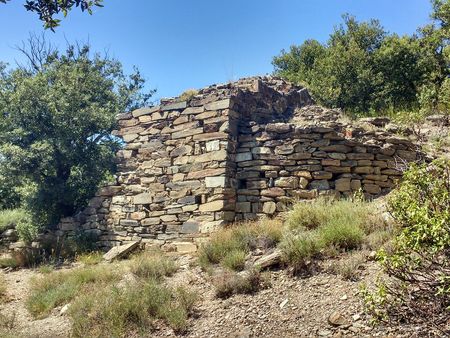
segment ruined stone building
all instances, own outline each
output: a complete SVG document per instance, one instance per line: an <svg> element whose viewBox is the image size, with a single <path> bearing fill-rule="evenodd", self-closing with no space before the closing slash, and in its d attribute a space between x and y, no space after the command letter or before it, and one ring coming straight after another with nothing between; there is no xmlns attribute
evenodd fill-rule
<svg viewBox="0 0 450 338"><path fill-rule="evenodd" d="M159 106L140 109L118 116L119 130L115 133L126 142L124 149L119 151L117 181L112 185L102 188L84 211L72 218L63 219L60 224L61 232L70 232L80 229L99 235L100 244L107 247L134 240L140 240L149 245L157 245L167 250L194 251L198 242L212 231L234 221L251 220L265 215L270 217L285 209L296 199L311 199L322 194L349 196L360 190L368 196L378 196L389 191L401 176L400 167L406 162L418 160L419 153L409 141L377 127L387 121L380 119L364 128L344 117L340 112L316 106L305 88L297 87L278 78L258 77L221 85L213 85L184 100L177 99L165 101Z"/></svg>

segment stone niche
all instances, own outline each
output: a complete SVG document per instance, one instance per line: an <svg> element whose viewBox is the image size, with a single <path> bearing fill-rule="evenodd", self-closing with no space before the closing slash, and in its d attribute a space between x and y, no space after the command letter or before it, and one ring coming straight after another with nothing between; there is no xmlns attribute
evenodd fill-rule
<svg viewBox="0 0 450 338"><path fill-rule="evenodd" d="M119 129L114 133L125 141L125 148L117 153L118 169L116 182L101 189L86 209L73 217L63 219L59 226L60 234L71 233L79 228L98 235L100 247L108 247L138 240L148 245L181 252L195 251L198 244L213 231L233 221L256 219L262 215L273 216L287 208L292 201L300 199L312 199L320 195L349 196L357 191L363 191L367 197L375 197L389 192L401 176L401 170L407 162L421 160L421 154L411 142L377 127L380 123L350 123L339 111L326 109L315 104L305 88L298 87L274 77L256 77L222 85L214 85L201 90L187 101L176 99L163 101L159 106L142 108L118 116Z"/></svg>

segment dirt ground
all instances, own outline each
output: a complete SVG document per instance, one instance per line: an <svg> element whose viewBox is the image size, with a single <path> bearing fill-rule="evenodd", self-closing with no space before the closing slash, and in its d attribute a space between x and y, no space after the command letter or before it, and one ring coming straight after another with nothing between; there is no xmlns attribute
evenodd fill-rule
<svg viewBox="0 0 450 338"><path fill-rule="evenodd" d="M178 257L179 271L166 281L171 286L181 285L188 286L197 292L200 298L196 305L194 314L189 321L189 331L183 336L188 337L325 337L426 337L432 335L414 327L372 327L363 311L363 305L359 292L362 281L371 284L381 272L375 262L367 261L359 272L359 281L348 281L337 275L328 272L325 265L315 273L307 277L292 277L287 270L277 270L266 272L270 286L252 295L236 295L224 300L217 298L209 276L195 265L195 258L190 256ZM26 309L25 303L29 290L30 279L40 275L39 270L27 269L3 273L7 284L8 301L0 306L0 314L13 317L14 331L12 336L49 338L58 337L70 337L70 321L66 314L61 314L61 308L57 308L45 319L34 320ZM161 323L154 332L149 333L148 337L172 337L176 336L172 330ZM329 318L333 313L346 323L338 327L329 324Z"/></svg>

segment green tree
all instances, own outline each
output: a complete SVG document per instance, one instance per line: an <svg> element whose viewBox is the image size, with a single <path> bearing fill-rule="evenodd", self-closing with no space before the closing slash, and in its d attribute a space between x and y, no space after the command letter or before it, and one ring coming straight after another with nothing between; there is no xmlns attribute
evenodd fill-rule
<svg viewBox="0 0 450 338"><path fill-rule="evenodd" d="M56 0L52 1L46 0L26 0L24 6L27 11L34 12L38 14L40 20L44 22L44 27L53 30L60 24L61 20L54 17L60 13L62 13L65 18L69 11L76 7L80 8L82 12L87 12L92 15L92 8L95 6L99 7L103 7L102 2L104 0ZM0 3L6 4L9 0L0 0Z"/></svg>
<svg viewBox="0 0 450 338"><path fill-rule="evenodd" d="M130 109L143 105L149 99L153 92L143 94L144 81L138 71L128 77L124 74L121 63L97 54L91 55L89 46L85 45L78 47L70 45L63 54L56 51L42 54L30 53L35 60L27 67L23 66L11 71L6 71L4 65L0 80L0 148L2 171L15 180L22 183L26 208L31 211L35 223L45 226L55 225L62 216L71 215L86 204L87 200L93 195L101 182L110 172L114 171L114 156L121 143L110 134L116 125L116 115Z"/></svg>
<svg viewBox="0 0 450 338"><path fill-rule="evenodd" d="M410 110L422 109L427 114L449 108L440 101L445 100L448 85L443 86L450 74L450 27L449 23L450 13L450 0L433 0L432 24L419 29L417 33L411 36L401 36L386 33L378 21L359 22L353 17L345 15L343 24L337 27L324 45L314 40L309 40L298 46L291 46L289 53L283 50L279 56L274 57L273 62L275 73L291 81L307 86L317 101L327 106L341 108L352 113L363 113Z"/></svg>

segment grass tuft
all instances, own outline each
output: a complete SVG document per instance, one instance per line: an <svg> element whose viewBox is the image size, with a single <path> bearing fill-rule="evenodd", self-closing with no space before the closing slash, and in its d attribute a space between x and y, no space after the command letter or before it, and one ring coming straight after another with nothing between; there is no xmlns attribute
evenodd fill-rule
<svg viewBox="0 0 450 338"><path fill-rule="evenodd" d="M37 278L33 279L31 285L31 293L26 302L27 308L32 315L36 318L41 318L48 314L53 309L58 306L68 303L78 295L82 289L88 285L98 285L105 284L112 281L118 280L119 275L115 269L110 266L95 266L97 267L79 268L69 271L62 271L50 273Z"/></svg>
<svg viewBox="0 0 450 338"><path fill-rule="evenodd" d="M249 222L241 223L229 228L223 229L212 235L209 241L200 249L199 258L200 265L205 269L212 264L220 264L225 267L237 270L243 269L243 261L248 253L252 250L259 248L265 249L274 247L278 244L282 237L283 226L281 222L273 220L264 219L257 222Z"/></svg>
<svg viewBox="0 0 450 338"><path fill-rule="evenodd" d="M222 272L213 279L213 284L215 288L216 294L217 297L225 299L235 294L251 294L256 292L262 287L266 284L263 276L260 271L256 269L252 269L251 271L247 271L243 273L239 274L233 271L226 270Z"/></svg>
<svg viewBox="0 0 450 338"><path fill-rule="evenodd" d="M95 252L90 252L77 255L76 257L76 261L85 265L95 265L103 261L103 254L102 252L94 251Z"/></svg>
<svg viewBox="0 0 450 338"><path fill-rule="evenodd" d="M140 254L133 257L130 263L130 269L132 273L141 278L160 280L164 277L168 276L172 276L178 269L173 259L154 253L145 252Z"/></svg>
<svg viewBox="0 0 450 338"><path fill-rule="evenodd" d="M185 332L187 327L187 318L197 298L194 294L184 289L172 290L151 279L140 283L120 289L112 286L95 293L88 293L76 299L69 310L73 325L73 337L103 337L107 336L116 337L139 335L154 329L156 319L162 319L178 333Z"/></svg>

